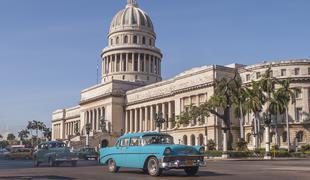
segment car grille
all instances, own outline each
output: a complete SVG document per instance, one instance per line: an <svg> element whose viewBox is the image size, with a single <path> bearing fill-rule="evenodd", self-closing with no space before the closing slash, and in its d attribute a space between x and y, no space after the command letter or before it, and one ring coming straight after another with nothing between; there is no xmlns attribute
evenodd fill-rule
<svg viewBox="0 0 310 180"><path fill-rule="evenodd" d="M169 162L179 160L179 161L194 160L199 160L203 161L204 157L202 156L167 156L163 158L163 162Z"/></svg>

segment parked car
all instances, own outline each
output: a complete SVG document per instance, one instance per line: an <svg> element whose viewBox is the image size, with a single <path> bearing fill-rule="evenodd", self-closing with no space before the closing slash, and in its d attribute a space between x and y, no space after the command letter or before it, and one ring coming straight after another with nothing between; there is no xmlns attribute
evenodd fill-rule
<svg viewBox="0 0 310 180"><path fill-rule="evenodd" d="M95 149L96 148L87 147L86 147L79 149L77 152L78 156L80 159L89 160L97 160L98 158L98 154Z"/></svg>
<svg viewBox="0 0 310 180"><path fill-rule="evenodd" d="M7 149L3 148L4 149L0 149L0 158L3 158L8 157L6 156L10 153Z"/></svg>
<svg viewBox="0 0 310 180"><path fill-rule="evenodd" d="M184 169L187 175L195 175L199 171L199 167L205 165L204 156L204 147L198 146L175 145L172 136L162 133L136 133L132 134L126 134L118 139L114 147L105 147L100 149L100 157L99 162L102 164L107 164L109 172L118 172L120 167L133 168L140 168L145 172L152 176L159 176L163 170L176 169Z"/></svg>
<svg viewBox="0 0 310 180"><path fill-rule="evenodd" d="M50 167L57 166L64 163L69 163L73 166L76 166L78 158L76 153L71 152L69 148L68 147L67 148L65 143L57 141L48 141L50 142L45 142L40 144L37 149L34 153L33 155L33 159L34 167L38 167L41 163L48 163Z"/></svg>
<svg viewBox="0 0 310 180"><path fill-rule="evenodd" d="M11 148L8 154L5 155L5 158L8 159L31 159L32 157L32 150L27 148Z"/></svg>

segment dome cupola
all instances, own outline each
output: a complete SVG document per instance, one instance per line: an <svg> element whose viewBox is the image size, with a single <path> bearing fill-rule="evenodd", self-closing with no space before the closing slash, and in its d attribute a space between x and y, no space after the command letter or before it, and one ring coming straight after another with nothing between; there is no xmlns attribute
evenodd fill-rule
<svg viewBox="0 0 310 180"><path fill-rule="evenodd" d="M128 2L125 8L117 13L114 17L111 23L110 30L109 32L112 33L115 31L133 28L139 28L154 32L153 24L149 16L149 15L139 8L137 2L134 0L128 0Z"/></svg>
<svg viewBox="0 0 310 180"><path fill-rule="evenodd" d="M154 29L153 24L149 15L139 8L136 0L128 0L126 7L117 13L112 20L108 35L108 46L104 48L101 55L102 61L102 82L106 82L114 80L128 81L147 85L156 82L161 81L161 65L162 53L156 46L156 35Z"/></svg>

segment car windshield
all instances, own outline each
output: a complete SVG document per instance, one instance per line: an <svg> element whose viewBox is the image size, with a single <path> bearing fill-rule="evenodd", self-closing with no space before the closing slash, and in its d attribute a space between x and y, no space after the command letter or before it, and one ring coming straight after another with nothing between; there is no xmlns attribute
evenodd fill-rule
<svg viewBox="0 0 310 180"><path fill-rule="evenodd" d="M85 148L85 151L88 152L95 152L95 149L93 148Z"/></svg>
<svg viewBox="0 0 310 180"><path fill-rule="evenodd" d="M57 148L66 147L66 144L62 143L50 143L49 145L48 143L49 148Z"/></svg>
<svg viewBox="0 0 310 180"><path fill-rule="evenodd" d="M144 144L148 145L151 144L173 144L173 137L169 135L147 135L142 137Z"/></svg>

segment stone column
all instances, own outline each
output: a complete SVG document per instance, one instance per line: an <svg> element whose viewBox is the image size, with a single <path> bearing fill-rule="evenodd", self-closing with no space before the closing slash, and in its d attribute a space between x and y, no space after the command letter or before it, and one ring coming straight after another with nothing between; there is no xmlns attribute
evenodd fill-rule
<svg viewBox="0 0 310 180"><path fill-rule="evenodd" d="M125 131L123 132L128 133L128 126L129 128L128 119L129 119L128 116L128 112L126 109L125 114Z"/></svg>
<svg viewBox="0 0 310 180"><path fill-rule="evenodd" d="M134 132L138 132L139 128L139 112L137 107L135 110L135 121L134 119L135 123L135 127Z"/></svg>
<svg viewBox="0 0 310 180"><path fill-rule="evenodd" d="M131 115L130 120L130 126L131 128L130 132L133 133L135 129L136 124L135 126L134 121L135 118L134 115L135 115L134 113L134 109L130 110Z"/></svg>
<svg viewBox="0 0 310 180"><path fill-rule="evenodd" d="M166 108L166 103L164 103L166 102L162 103L162 113L163 117L167 122L167 117L166 119L167 115L166 117L167 113ZM166 130L167 126L166 127L166 123L165 121L162 125L162 130Z"/></svg>
<svg viewBox="0 0 310 180"><path fill-rule="evenodd" d="M172 105L173 105L171 101L169 101L168 104L168 121L167 119L168 123L168 129L172 129L172 124L171 120L172 116Z"/></svg>
<svg viewBox="0 0 310 180"><path fill-rule="evenodd" d="M145 116L144 120L145 118L144 127L145 127L144 130L145 132L149 131L148 126L148 120L149 122L148 115L148 106L146 106L145 109Z"/></svg>
<svg viewBox="0 0 310 180"><path fill-rule="evenodd" d="M141 72L140 66L141 68L141 64L140 60L141 62L140 53L138 53L138 72Z"/></svg>
<svg viewBox="0 0 310 180"><path fill-rule="evenodd" d="M159 104L156 104L156 112L158 116L159 113ZM156 126L156 121L154 121L155 125L155 128L157 132L159 131L159 127ZM156 119L156 116L155 117Z"/></svg>
<svg viewBox="0 0 310 180"><path fill-rule="evenodd" d="M143 124L143 108L141 107L139 111L139 115L140 115L139 119L140 123L139 127L139 131L142 132L144 131Z"/></svg>
<svg viewBox="0 0 310 180"><path fill-rule="evenodd" d="M150 107L150 131L153 131L154 129L154 107L152 104Z"/></svg>
<svg viewBox="0 0 310 180"><path fill-rule="evenodd" d="M135 60L135 56L134 58L135 54L136 53L132 53L132 72L134 72L134 65L135 63L134 64Z"/></svg>
<svg viewBox="0 0 310 180"><path fill-rule="evenodd" d="M126 53L126 60L125 58L126 63L126 67L125 71L128 71L128 53Z"/></svg>

